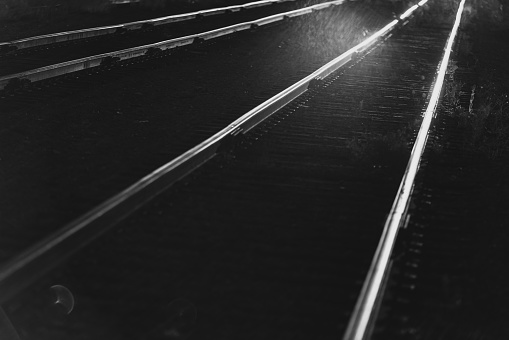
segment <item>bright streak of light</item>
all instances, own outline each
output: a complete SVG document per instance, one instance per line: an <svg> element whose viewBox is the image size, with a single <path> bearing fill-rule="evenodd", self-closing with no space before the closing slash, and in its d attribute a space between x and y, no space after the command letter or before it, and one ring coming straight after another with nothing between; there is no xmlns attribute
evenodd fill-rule
<svg viewBox="0 0 509 340"><path fill-rule="evenodd" d="M400 17L400 19L404 19L409 16L410 16L412 12L416 10L419 6L417 5L415 5L413 6L403 13Z"/></svg>
<svg viewBox="0 0 509 340"><path fill-rule="evenodd" d="M414 181L426 143L430 126L438 103L454 40L458 30L465 1L462 0L457 11L455 22L446 46L429 103L425 113L416 141L412 150L408 165L389 215L384 227L383 233L358 301L355 307L354 313L343 340L362 340L366 334L368 323L371 317L373 309L385 275L395 240L409 201Z"/></svg>
<svg viewBox="0 0 509 340"><path fill-rule="evenodd" d="M377 32L367 39L357 45L345 53L345 54L351 52L358 51L365 47L366 46L372 43L374 40L383 35L394 26L399 22L395 19L390 23Z"/></svg>
<svg viewBox="0 0 509 340"><path fill-rule="evenodd" d="M326 77L336 69L338 64L343 60L348 60L355 53L361 51L364 47L368 46L372 43L378 38L386 33L399 22L397 19L395 19L384 27L371 36L355 46L351 48L322 67L314 72L310 75L311 79L317 77L322 78L322 79Z"/></svg>
<svg viewBox="0 0 509 340"><path fill-rule="evenodd" d="M421 0L418 4L418 6L422 6L429 1L427 0Z"/></svg>

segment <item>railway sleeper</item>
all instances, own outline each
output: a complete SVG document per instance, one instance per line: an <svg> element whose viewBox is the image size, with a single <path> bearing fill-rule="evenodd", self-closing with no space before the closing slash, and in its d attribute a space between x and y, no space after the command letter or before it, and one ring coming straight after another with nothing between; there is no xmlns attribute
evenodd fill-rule
<svg viewBox="0 0 509 340"><path fill-rule="evenodd" d="M325 81L321 78L315 78L310 81L308 86L308 90L316 90L321 88L324 87L325 83Z"/></svg>

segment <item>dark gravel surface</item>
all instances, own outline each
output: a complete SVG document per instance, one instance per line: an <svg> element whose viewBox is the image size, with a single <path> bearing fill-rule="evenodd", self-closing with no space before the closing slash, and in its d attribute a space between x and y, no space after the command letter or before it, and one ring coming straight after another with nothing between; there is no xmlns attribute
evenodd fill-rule
<svg viewBox="0 0 509 340"><path fill-rule="evenodd" d="M210 339L266 338L291 339L336 339L343 333L371 259L386 215L394 198L409 152L407 143L413 139L412 128L417 123L448 32L443 30L423 30L406 26L406 30L395 34L387 44L374 51L357 65L341 72L324 90L310 92L248 134L239 148L214 160L131 216L114 231L87 247L68 263L50 274L18 300L5 306L15 325L27 339L61 339L79 335L85 339L113 339L181 337L193 332L191 337ZM69 316L59 315L44 297L53 293L46 288L55 283L62 284L74 292L75 309ZM366 147L351 145L356 137L365 138ZM377 133L389 139L376 139Z"/></svg>
<svg viewBox="0 0 509 340"><path fill-rule="evenodd" d="M0 185L2 212L0 232L2 247L0 258L6 259L100 203L220 129L247 111L314 70L363 38L363 31L388 23L391 8L372 10L353 2L329 11L320 11L306 18L220 40L210 46L191 47L168 57L117 69L95 75L77 74L80 78L66 77L39 84L42 89L32 88L20 94L0 98L0 155L3 166Z"/></svg>
<svg viewBox="0 0 509 340"><path fill-rule="evenodd" d="M506 339L509 335L509 328L506 320L509 315L508 278L506 268L509 216L507 172L509 168L507 144L500 140L496 145L490 133L478 132L488 137L483 143L476 145L469 136L472 126L451 114L456 110L449 101L445 101L430 139L431 144L426 153L416 192L410 225L404 232L399 249L395 256L394 275L387 294L386 304L382 306L382 318L378 328L379 339ZM456 57L458 68L454 75L454 84L462 84L456 89L464 92L459 96L461 107L468 112L472 86L477 85L473 111L484 110L502 97L507 102L509 69L504 61L509 49L506 31L485 31L468 31L472 38L464 35ZM502 119L497 127L507 129L507 124ZM497 128L489 123L481 130Z"/></svg>
<svg viewBox="0 0 509 340"><path fill-rule="evenodd" d="M254 8L240 12L206 17L201 20L192 20L165 25L157 26L149 30L141 30L131 31L124 34L116 34L81 40L49 45L48 48L25 49L15 55L0 56L0 76L5 76L63 62L100 54L159 42L198 33L204 32L231 25L254 20L279 13L290 11L307 6L308 1L295 1ZM318 1L310 1L314 4Z"/></svg>

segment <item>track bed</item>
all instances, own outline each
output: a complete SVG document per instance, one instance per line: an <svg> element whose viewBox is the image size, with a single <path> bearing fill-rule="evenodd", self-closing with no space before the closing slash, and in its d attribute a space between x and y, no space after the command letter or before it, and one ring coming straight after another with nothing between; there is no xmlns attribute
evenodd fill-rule
<svg viewBox="0 0 509 340"><path fill-rule="evenodd" d="M15 301L5 307L16 327L25 330L27 338L62 339L73 333L91 339L108 333L108 338L158 338L175 334L214 339L262 338L327 339L337 338L344 332L403 173L409 152L404 143L401 149L360 147L357 154L352 143L358 138L373 146L371 136L400 134L420 122L420 115L449 31L418 28L410 24L361 60L342 70L234 142L210 162L136 212L103 237L84 248L68 262L50 272ZM76 303L71 317L42 315L49 287L56 284L63 285L73 293ZM26 325L41 325L30 329Z"/></svg>

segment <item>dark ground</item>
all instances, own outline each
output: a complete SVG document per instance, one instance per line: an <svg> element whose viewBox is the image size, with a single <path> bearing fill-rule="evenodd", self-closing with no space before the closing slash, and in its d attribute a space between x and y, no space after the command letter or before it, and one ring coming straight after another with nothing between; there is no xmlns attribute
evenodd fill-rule
<svg viewBox="0 0 509 340"><path fill-rule="evenodd" d="M509 222L507 196L509 185L507 178L508 161L507 150L503 148L497 157L491 157L482 148L474 150L461 150L466 155L460 164L453 165L449 173L440 172L428 174L427 180L431 183L443 183L442 188L453 185L455 191L453 196L440 196L432 205L446 210L448 201L455 200L456 207L462 206L464 211L449 222L451 227L460 231L449 238L447 242L457 242L456 248L461 249L452 256L441 276L434 276L436 291L425 301L421 301L423 308L412 312L411 318L403 320L398 329L402 331L397 335L407 339L503 339L509 336L505 320L509 316L507 296L506 260L509 255L507 248ZM489 20L478 19L477 25L466 28L471 46L464 51L462 58L468 61L474 73L475 83L479 86L490 86L491 92L502 96L509 92L509 65L506 60L509 53L509 30L504 26L490 24ZM42 21L35 26L31 23L19 22L19 26L3 24L5 29L0 29L0 41L60 30L60 23L71 29L113 23L104 15L91 15L68 21ZM432 155L431 162L447 167L447 154ZM476 100L480 103L489 100L489 92L480 91ZM89 99L86 95L79 106L85 108ZM130 14L121 17L118 22L130 21ZM102 89L95 89L94 94L98 96ZM46 105L57 106L66 100L62 99L59 103ZM443 143L450 138L445 132ZM108 110L114 111L114 102ZM437 212L429 209L430 216ZM443 242L438 235L436 242Z"/></svg>
<svg viewBox="0 0 509 340"><path fill-rule="evenodd" d="M350 161L357 165L348 155L347 141L354 131L392 131L396 122L399 127L415 121L423 102L422 92L426 92L447 35L447 30L439 30L433 44L420 43L415 47L414 35L402 33L405 38L395 38L355 71L356 76L346 74L340 77L347 86L323 94L316 102L330 108L333 118L311 110L311 100L298 109L309 117L303 125L288 117L293 123L285 126L300 127L295 134L302 137L306 147L299 148L285 138L290 134L283 123L270 131L279 131L273 141L288 149L269 154L263 141L241 161L238 154L239 180L253 183L242 190L232 175L224 176L224 185L219 185L217 178L200 177L183 186L185 193L172 201L162 194L148 210L140 210L138 215L144 222L132 219L128 228L120 228L78 255L86 262L70 262L64 274L50 277L74 291L77 305L70 317L77 321L92 321L94 326L82 332L83 338L102 329L116 329L108 320L133 320L123 330L137 327L136 322L149 322L160 306L177 296L185 296L199 308L198 338L235 338L235 334L245 334L245 338L336 338L344 328L356 296L354 289L342 288L354 281L359 287L364 273L356 279L358 254L365 254L367 266L378 235L372 237L373 243L366 242L371 229L353 227L361 236L363 244L353 245L353 238L343 236L350 225L380 228L399 181L395 168L385 166L396 162L379 159L381 148L374 149L376 162L352 169L353 180L341 170ZM274 58L282 53L290 67L311 57L311 50L289 58L281 50L299 51L291 40L267 51L272 66L281 64ZM324 57L325 50L316 49L328 45L317 41L315 36L313 40L299 40L305 47L314 44L318 56ZM271 198L246 195L256 178L257 187ZM215 204L200 199L199 188L214 193ZM345 199L338 198L342 180L352 184ZM336 254L344 254L346 262L355 269L350 272L327 249ZM22 309L13 310L5 306L7 312L20 316L21 320L13 316L13 322L26 320ZM312 146L318 161L302 156L302 150L309 150ZM262 68L255 65L247 78L252 83ZM384 200L369 200L383 185ZM306 190L293 191L294 184L310 182ZM324 188L328 195L320 204L318 188ZM402 83L393 87L387 82L401 76ZM344 295L349 297L342 303L333 296ZM341 100L342 104L330 105L330 98ZM141 241L157 239L159 246L151 242L141 245ZM140 317L141 306L151 307ZM253 48L253 40L246 38L245 44ZM132 145L127 138L122 138L121 143ZM117 242L128 252L120 253ZM228 51L226 42L218 51ZM391 109L398 103L399 115ZM294 285L303 286L304 290L293 290ZM166 136L160 135L154 142L160 142ZM298 159L309 164L296 165ZM235 87L230 83L226 90L231 91ZM344 119L339 119L340 111L345 113ZM142 132L135 126L130 132ZM148 275L149 268L154 268L153 275ZM327 22L325 17L314 24ZM366 208L370 201L374 203L372 208ZM151 255L145 258L143 248ZM377 219L372 224L364 219ZM264 36L263 43L272 40ZM155 70L149 78L155 80ZM82 320L80 312L87 313ZM371 93L367 99L363 92ZM392 189L385 187L390 181Z"/></svg>
<svg viewBox="0 0 509 340"><path fill-rule="evenodd" d="M106 71L100 81L84 77L74 81L63 79L56 85L0 100L1 117L0 148L3 163L0 201L3 207L0 257L5 259L51 231L64 225L221 129L246 112L312 72L363 39L362 29L374 30L390 21L391 12L387 8L374 11L353 3L343 5L331 11L318 12L301 20L292 20L277 26L232 36L216 42L212 46L193 47L160 60L131 67L127 73L121 68L111 77ZM18 238L21 233L24 241L18 244L9 240ZM208 67L202 67L205 58Z"/></svg>

